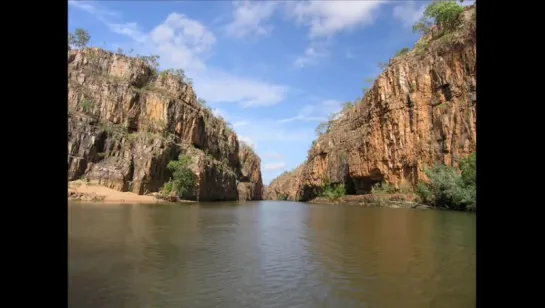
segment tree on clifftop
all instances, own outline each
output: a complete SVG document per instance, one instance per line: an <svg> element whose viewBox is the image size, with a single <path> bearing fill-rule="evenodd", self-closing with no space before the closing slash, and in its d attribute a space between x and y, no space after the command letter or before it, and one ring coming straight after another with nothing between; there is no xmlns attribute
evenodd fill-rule
<svg viewBox="0 0 545 308"><path fill-rule="evenodd" d="M74 33L69 33L68 36L68 44L74 46L78 48L86 48L88 43L90 39L90 37L89 33L85 30L81 28L77 28Z"/></svg>
<svg viewBox="0 0 545 308"><path fill-rule="evenodd" d="M450 31L454 30L459 23L459 16L465 9L454 1L435 1L425 8L424 16L413 27L413 31L425 34L429 32L432 25L436 24L444 30Z"/></svg>

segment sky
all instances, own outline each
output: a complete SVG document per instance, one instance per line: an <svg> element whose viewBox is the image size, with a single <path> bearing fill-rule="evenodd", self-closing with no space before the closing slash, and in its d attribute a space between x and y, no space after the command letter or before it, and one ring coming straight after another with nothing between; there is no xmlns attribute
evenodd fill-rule
<svg viewBox="0 0 545 308"><path fill-rule="evenodd" d="M264 184L269 184L271 180L285 171L290 171L305 161L312 142L316 137L315 128L333 113L340 111L342 103L360 98L367 80L376 78L381 72L378 62L386 63L403 47L412 48L420 36L412 33L412 26L422 15L425 8L432 1L371 1L202 1L69 1L68 23L70 33L79 27L87 30L91 37L89 45L114 51L120 48L130 55L160 55L160 69L182 68L192 80L197 97L204 99L213 110L231 123L239 138L252 146L260 157ZM464 1L463 5L469 5L475 1Z"/></svg>

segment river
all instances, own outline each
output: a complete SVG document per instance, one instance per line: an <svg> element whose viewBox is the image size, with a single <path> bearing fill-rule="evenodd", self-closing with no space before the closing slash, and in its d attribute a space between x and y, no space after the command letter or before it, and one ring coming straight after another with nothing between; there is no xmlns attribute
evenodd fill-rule
<svg viewBox="0 0 545 308"><path fill-rule="evenodd" d="M69 203L69 279L68 306L76 308L97 307L234 307L334 307L409 308L438 307L467 308L476 306L476 214L442 211L318 205L289 202L257 201L190 204L128 205Z"/></svg>

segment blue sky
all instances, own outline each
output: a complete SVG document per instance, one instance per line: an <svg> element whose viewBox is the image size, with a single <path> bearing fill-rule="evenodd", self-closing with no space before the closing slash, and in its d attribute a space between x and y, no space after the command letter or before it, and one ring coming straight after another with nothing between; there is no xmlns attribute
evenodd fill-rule
<svg viewBox="0 0 545 308"><path fill-rule="evenodd" d="M420 18L428 1L351 1L93 1L69 1L69 31L79 28L85 28L91 35L90 45L111 50L121 48L127 53L132 49L132 54L159 55L161 68L183 68L188 76L192 78L197 96L205 99L214 110L232 124L240 139L252 145L262 161L263 180L266 185L282 172L295 168L305 160L312 141L316 138L315 129L319 122L327 119L329 114L339 111L343 102L352 101L361 96L366 78L375 78L381 71L376 63L387 62L400 49L406 47L412 48L419 36L412 33L412 24ZM465 0L464 6L474 2Z"/></svg>

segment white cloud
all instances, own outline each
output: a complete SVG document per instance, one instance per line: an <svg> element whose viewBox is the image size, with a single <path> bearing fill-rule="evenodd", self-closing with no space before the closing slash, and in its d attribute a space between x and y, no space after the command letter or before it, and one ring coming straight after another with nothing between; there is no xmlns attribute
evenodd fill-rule
<svg viewBox="0 0 545 308"><path fill-rule="evenodd" d="M195 72L193 78L195 82L195 87L200 96L204 97L208 101L213 103L224 102L238 103L244 107L248 107L269 106L274 105L283 101L288 90L289 89L285 86L264 82L256 79L252 79L239 76L235 76L222 71L210 69L205 72Z"/></svg>
<svg viewBox="0 0 545 308"><path fill-rule="evenodd" d="M276 123L284 123L296 121L327 121L329 116L336 113L340 111L342 107L342 102L337 100L326 100L316 105L306 104L300 111L297 116L280 120Z"/></svg>
<svg viewBox="0 0 545 308"><path fill-rule="evenodd" d="M109 10L103 7L97 3L92 1L75 1L71 0L67 3L74 7L85 11L93 15L98 19L104 22L109 18L114 18L119 17L119 13Z"/></svg>
<svg viewBox="0 0 545 308"><path fill-rule="evenodd" d="M262 154L263 158L278 159L282 159L284 158L282 154L274 152L269 152Z"/></svg>
<svg viewBox="0 0 545 308"><path fill-rule="evenodd" d="M148 42L152 47L161 57L161 64L183 69L187 71L197 70L201 70L206 68L204 60L214 44L216 40L215 35L199 22L191 19L182 14L175 13L171 13L162 24L158 25L150 32Z"/></svg>
<svg viewBox="0 0 545 308"><path fill-rule="evenodd" d="M297 21L310 27L309 36L311 38L332 36L336 33L354 28L358 26L368 25L374 21L375 13L378 7L386 1L381 0L374 1L308 1L292 3L289 7L291 14Z"/></svg>
<svg viewBox="0 0 545 308"><path fill-rule="evenodd" d="M233 11L233 20L225 27L227 35L238 38L248 37L254 35L258 36L267 34L272 30L272 26L266 23L274 12L277 6L278 2L268 1L259 2L241 1L233 2L235 7Z"/></svg>
<svg viewBox="0 0 545 308"><path fill-rule="evenodd" d="M110 29L111 31L119 34L128 36L134 40L138 42L145 42L147 38L147 35L140 31L139 26L135 23L126 23L120 24L112 23L108 23L107 25Z"/></svg>
<svg viewBox="0 0 545 308"><path fill-rule="evenodd" d="M183 68L188 76L193 79L195 88L199 96L211 103L225 102L232 103L237 103L245 107L271 106L283 101L288 90L286 86L271 83L247 77L233 75L216 68L206 66L206 61L212 48L216 41L214 34L201 23L182 14L172 13L166 18L162 24L158 25L148 33L141 31L137 23L123 23L113 22L112 19L117 18L121 15L104 9L93 2L78 2L70 1L70 6L81 9L95 16L109 27L111 31L131 38L138 44L124 47L128 49L134 48L139 54L155 54L160 56L160 63L162 68Z"/></svg>
<svg viewBox="0 0 545 308"><path fill-rule="evenodd" d="M328 43L331 41L315 41L310 43L308 47L306 48L303 56L299 56L293 63L295 67L300 68L315 64L321 59L326 58L329 54L328 48L330 44Z"/></svg>
<svg viewBox="0 0 545 308"><path fill-rule="evenodd" d="M296 128L288 128L281 125L277 121L263 120L254 121L236 129L239 139L250 142L258 147L261 142L265 143L276 142L289 143L294 142L298 143L305 142L312 139L315 134L312 127Z"/></svg>
<svg viewBox="0 0 545 308"><path fill-rule="evenodd" d="M331 45L331 39L335 34L371 24L375 20L376 12L380 5L387 1L378 0L376 1L320 1L286 2L288 16L294 18L297 22L308 26L310 42L303 55L297 58L293 63L295 67L301 68L316 64L322 59L329 55L328 49Z"/></svg>
<svg viewBox="0 0 545 308"><path fill-rule="evenodd" d="M286 168L286 163L282 161L283 162L276 162L263 164L263 169L266 170L277 170Z"/></svg>
<svg viewBox="0 0 545 308"><path fill-rule="evenodd" d="M426 8L430 3L428 2L419 2L419 5L414 1L408 1L401 5L395 6L393 10L393 17L403 22L404 25L409 27L416 23L423 15Z"/></svg>

